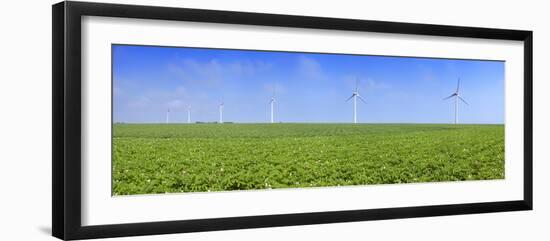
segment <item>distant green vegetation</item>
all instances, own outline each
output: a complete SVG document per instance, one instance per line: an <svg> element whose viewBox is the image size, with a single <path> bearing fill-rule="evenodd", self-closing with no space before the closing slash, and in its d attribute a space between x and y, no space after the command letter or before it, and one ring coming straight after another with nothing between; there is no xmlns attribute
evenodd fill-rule
<svg viewBox="0 0 550 241"><path fill-rule="evenodd" d="M473 180L504 179L504 125L392 124L179 124L115 124L113 142L113 195L259 189L377 184Z"/></svg>

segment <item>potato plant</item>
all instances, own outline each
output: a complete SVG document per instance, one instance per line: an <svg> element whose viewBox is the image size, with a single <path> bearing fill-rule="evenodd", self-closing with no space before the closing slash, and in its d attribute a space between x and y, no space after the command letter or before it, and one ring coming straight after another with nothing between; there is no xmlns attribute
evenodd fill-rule
<svg viewBox="0 0 550 241"><path fill-rule="evenodd" d="M280 124L114 124L113 129L113 194L117 195L266 189L409 183L504 179L504 125L394 124Z"/></svg>

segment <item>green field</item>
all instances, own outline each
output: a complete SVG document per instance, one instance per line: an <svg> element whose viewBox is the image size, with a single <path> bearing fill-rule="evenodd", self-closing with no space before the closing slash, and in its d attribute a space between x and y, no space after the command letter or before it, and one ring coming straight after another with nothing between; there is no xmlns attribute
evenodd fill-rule
<svg viewBox="0 0 550 241"><path fill-rule="evenodd" d="M185 124L114 124L113 129L113 195L235 190L331 186L473 180L504 179L504 125L398 124Z"/></svg>

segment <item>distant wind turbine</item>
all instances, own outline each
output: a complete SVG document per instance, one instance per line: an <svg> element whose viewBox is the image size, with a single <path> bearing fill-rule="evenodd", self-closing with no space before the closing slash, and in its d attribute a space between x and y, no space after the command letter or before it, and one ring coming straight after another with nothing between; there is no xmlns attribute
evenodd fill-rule
<svg viewBox="0 0 550 241"><path fill-rule="evenodd" d="M356 87L354 92L353 93L346 101L347 102L351 99L353 98L353 105L354 109L353 116L353 123L357 123L357 109L356 111L357 103L357 98L359 98L362 102L366 104L365 100L359 95L358 88L358 79L356 79Z"/></svg>
<svg viewBox="0 0 550 241"><path fill-rule="evenodd" d="M169 119L170 109L168 108L166 115L166 123L169 123Z"/></svg>
<svg viewBox="0 0 550 241"><path fill-rule="evenodd" d="M469 104L462 98L462 97L459 93L460 82L460 78L459 78L457 83L457 87L455 92L449 96L443 99L444 100L451 99L449 98L456 97L454 98L455 104L455 117L454 124L458 124L458 99L459 99L467 105Z"/></svg>
<svg viewBox="0 0 550 241"><path fill-rule="evenodd" d="M223 113L224 103L222 100L221 103L219 105L219 123L223 123Z"/></svg>
<svg viewBox="0 0 550 241"><path fill-rule="evenodd" d="M187 123L190 124L191 122L191 105L188 105L187 112Z"/></svg>
<svg viewBox="0 0 550 241"><path fill-rule="evenodd" d="M271 123L274 123L274 103L276 102L275 97L275 91L274 91L273 95L270 101L271 111Z"/></svg>

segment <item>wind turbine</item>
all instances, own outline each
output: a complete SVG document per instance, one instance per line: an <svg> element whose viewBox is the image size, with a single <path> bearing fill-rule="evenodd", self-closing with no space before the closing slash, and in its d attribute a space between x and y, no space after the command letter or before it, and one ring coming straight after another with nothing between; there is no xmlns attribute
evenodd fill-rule
<svg viewBox="0 0 550 241"><path fill-rule="evenodd" d="M275 97L275 91L274 91L273 95L270 101L271 111L271 123L274 123L274 103L276 102Z"/></svg>
<svg viewBox="0 0 550 241"><path fill-rule="evenodd" d="M188 105L187 112L187 123L190 124L191 122L191 105Z"/></svg>
<svg viewBox="0 0 550 241"><path fill-rule="evenodd" d="M358 79L356 79L356 86L355 90L352 94L346 101L347 102L351 99L353 98L353 103L354 108L353 117L353 123L356 124L357 122L357 109L356 111L357 103L357 98L359 98L362 102L366 104L365 100L359 95L358 88Z"/></svg>
<svg viewBox="0 0 550 241"><path fill-rule="evenodd" d="M444 100L451 99L449 98L456 97L454 98L455 104L455 117L454 124L458 124L458 99L459 99L467 105L469 104L460 96L459 92L460 82L460 78L459 78L457 83L457 87L455 92L449 96L443 99Z"/></svg>
<svg viewBox="0 0 550 241"><path fill-rule="evenodd" d="M169 119L170 109L168 108L166 115L166 123L169 123Z"/></svg>
<svg viewBox="0 0 550 241"><path fill-rule="evenodd" d="M224 104L223 100L222 100L219 105L219 123L223 123L223 110Z"/></svg>

